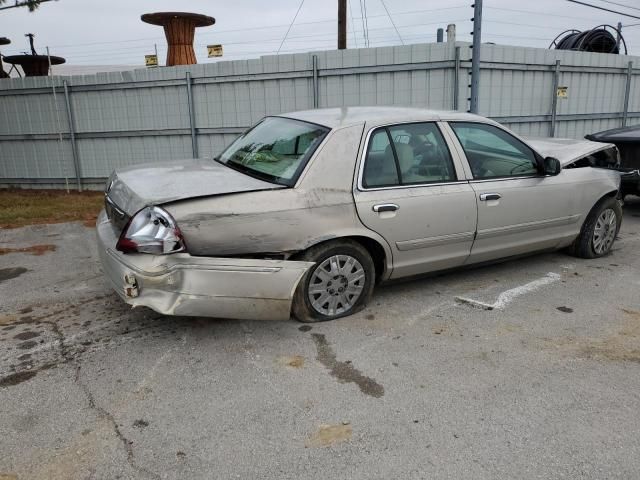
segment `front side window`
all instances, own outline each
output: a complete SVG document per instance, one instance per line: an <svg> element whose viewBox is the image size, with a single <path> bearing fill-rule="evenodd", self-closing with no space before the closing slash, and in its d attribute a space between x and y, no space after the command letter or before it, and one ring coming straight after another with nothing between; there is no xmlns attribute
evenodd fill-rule
<svg viewBox="0 0 640 480"><path fill-rule="evenodd" d="M318 125L296 120L278 117L267 117L253 128L241 136L228 147L216 160L232 168L264 180L283 185L292 186L297 179L309 158L330 130Z"/></svg>
<svg viewBox="0 0 640 480"><path fill-rule="evenodd" d="M538 174L538 169L536 159L532 150L525 144L503 130L492 125L479 123L451 122L450 125L454 131L464 150L472 172L475 179L484 179L517 176L526 176Z"/></svg>
<svg viewBox="0 0 640 480"><path fill-rule="evenodd" d="M379 128L370 137L363 175L363 186L369 188L400 185L412 185L448 182L457 180L451 156L445 141L436 124L432 122L425 123L411 123Z"/></svg>

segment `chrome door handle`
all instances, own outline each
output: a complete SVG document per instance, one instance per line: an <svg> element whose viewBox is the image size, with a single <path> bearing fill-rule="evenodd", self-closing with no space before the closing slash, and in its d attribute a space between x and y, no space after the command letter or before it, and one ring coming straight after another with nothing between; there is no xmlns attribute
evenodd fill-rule
<svg viewBox="0 0 640 480"><path fill-rule="evenodd" d="M390 204L379 204L375 205L372 207L373 211L377 213L386 212L391 212L399 210L399 206L398 205L389 203Z"/></svg>
<svg viewBox="0 0 640 480"><path fill-rule="evenodd" d="M498 193L482 193L484 194L480 194L479 199L482 201L499 200L502 196Z"/></svg>

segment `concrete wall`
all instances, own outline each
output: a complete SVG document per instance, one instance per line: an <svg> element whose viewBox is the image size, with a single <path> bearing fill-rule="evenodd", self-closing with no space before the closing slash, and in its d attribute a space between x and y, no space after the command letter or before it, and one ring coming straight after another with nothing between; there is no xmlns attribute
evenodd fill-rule
<svg viewBox="0 0 640 480"><path fill-rule="evenodd" d="M316 52L263 57L256 59L67 77L48 77L0 80L0 185L59 186L66 182L75 187L77 175L85 187L99 186L115 167L180 158L212 157L230 143L237 135L266 115L319 107L359 105L400 105L466 111L468 107L471 45L461 42ZM605 129L640 123L640 57L487 45L482 46L479 113L494 118L522 135L551 136L555 86L567 86L567 99L556 99L555 136L576 137Z"/></svg>

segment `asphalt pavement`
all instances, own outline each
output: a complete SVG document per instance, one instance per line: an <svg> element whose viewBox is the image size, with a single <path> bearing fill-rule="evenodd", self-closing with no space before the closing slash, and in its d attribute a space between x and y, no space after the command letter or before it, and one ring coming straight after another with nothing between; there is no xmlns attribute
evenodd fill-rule
<svg viewBox="0 0 640 480"><path fill-rule="evenodd" d="M369 308L353 317L321 324L166 317L144 308L130 310L105 284L97 259L94 230L76 222L0 231L0 247L19 250L0 257L0 479L391 479L508 479L519 478L640 479L640 198L629 198L620 235L610 256L594 260L577 259L557 251L499 264L379 287Z"/></svg>

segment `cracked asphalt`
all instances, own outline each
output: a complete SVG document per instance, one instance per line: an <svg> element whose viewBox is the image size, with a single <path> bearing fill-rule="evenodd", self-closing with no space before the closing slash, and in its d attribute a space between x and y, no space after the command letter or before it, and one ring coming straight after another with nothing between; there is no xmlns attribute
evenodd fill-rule
<svg viewBox="0 0 640 480"><path fill-rule="evenodd" d="M99 271L93 230L78 223L37 226L0 231L0 247L21 250L0 256L0 479L196 479L227 478L293 479L452 478L460 479L533 478L628 479L640 476L640 198L628 198L623 227L612 254L599 260L579 260L560 253L546 253L501 264L379 287L369 308L353 317L322 324L165 317L146 309L129 309L108 289ZM476 305L499 305L491 311Z"/></svg>

